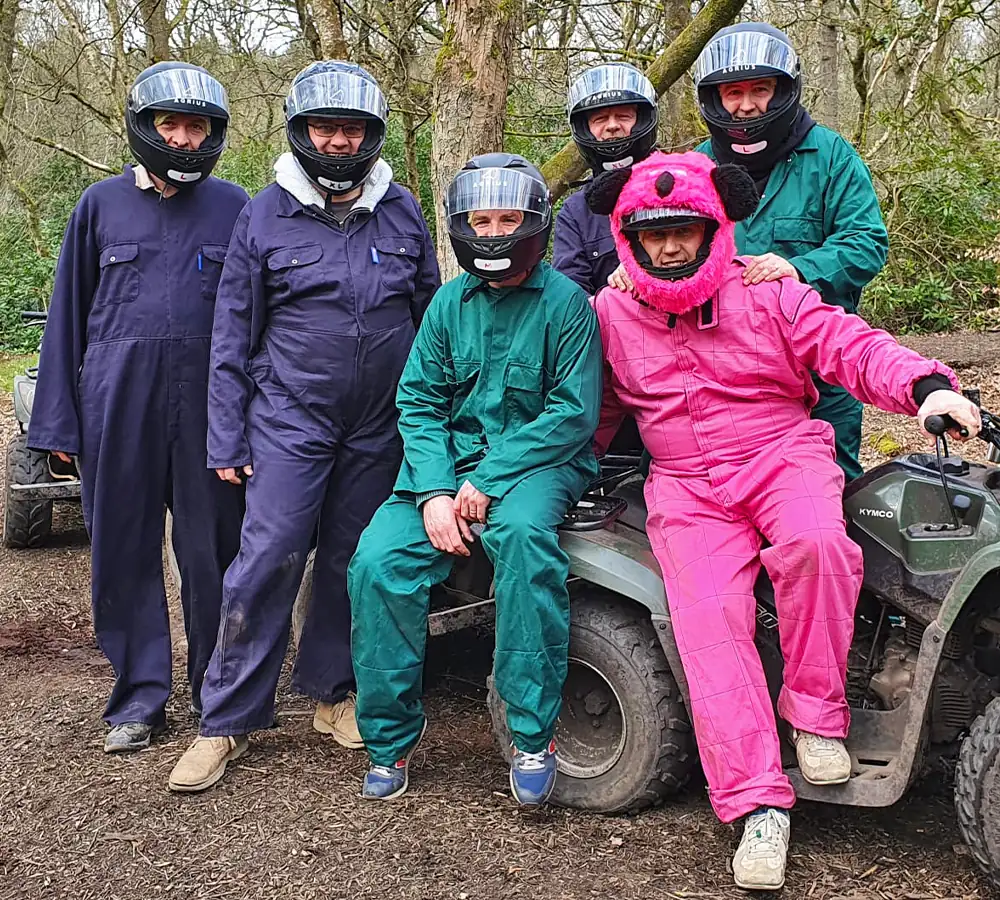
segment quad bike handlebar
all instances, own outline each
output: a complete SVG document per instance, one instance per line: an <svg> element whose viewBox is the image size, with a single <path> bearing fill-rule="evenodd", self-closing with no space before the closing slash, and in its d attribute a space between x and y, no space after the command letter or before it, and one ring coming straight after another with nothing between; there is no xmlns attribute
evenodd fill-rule
<svg viewBox="0 0 1000 900"><path fill-rule="evenodd" d="M964 426L960 426L950 415L931 415L926 418L924 424L925 429L933 436L938 437L945 435L949 430L956 429L960 432L963 437L968 436L968 431Z"/></svg>
<svg viewBox="0 0 1000 900"><path fill-rule="evenodd" d="M937 438L941 438L949 431L957 428L963 436L967 436L968 432L966 428L960 425L950 415L933 415L927 417L924 423L924 427L929 433ZM980 408L982 426L978 436L982 440L1000 450L1000 418L984 409Z"/></svg>

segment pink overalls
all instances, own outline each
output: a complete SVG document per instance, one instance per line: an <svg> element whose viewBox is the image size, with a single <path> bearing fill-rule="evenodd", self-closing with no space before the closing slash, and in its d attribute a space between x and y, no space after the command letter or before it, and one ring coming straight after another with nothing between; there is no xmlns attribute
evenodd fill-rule
<svg viewBox="0 0 1000 900"><path fill-rule="evenodd" d="M954 373L939 362L926 360L840 308L824 304L816 291L789 278L744 288L741 260L730 264L712 301L676 316L642 305L632 296L608 287L595 298L606 358L604 401L597 444L606 447L626 412L633 415L653 460L645 488L649 538L663 574L676 639L691 692L691 714L713 806L721 821L730 822L761 806L790 807L796 798L782 768L779 741L762 665L754 645L755 616L754 583L763 562L774 584L785 669L777 711L797 729L837 739L848 735L849 712L845 697L846 663L862 576L862 553L846 533L842 507L843 475L836 463L831 425L808 418L817 396L810 372L887 411L914 415L913 383L924 376L941 372L958 388Z"/></svg>

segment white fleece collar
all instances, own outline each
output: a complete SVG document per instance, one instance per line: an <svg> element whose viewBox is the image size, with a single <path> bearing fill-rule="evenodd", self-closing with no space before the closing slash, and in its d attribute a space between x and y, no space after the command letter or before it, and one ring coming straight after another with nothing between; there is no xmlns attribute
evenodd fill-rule
<svg viewBox="0 0 1000 900"><path fill-rule="evenodd" d="M305 206L313 205L323 209L325 205L323 194L309 178L291 152L286 152L280 156L274 166L277 184ZM393 173L389 164L384 159L379 159L365 181L361 196L355 201L351 211L363 209L373 212L387 192L392 181Z"/></svg>

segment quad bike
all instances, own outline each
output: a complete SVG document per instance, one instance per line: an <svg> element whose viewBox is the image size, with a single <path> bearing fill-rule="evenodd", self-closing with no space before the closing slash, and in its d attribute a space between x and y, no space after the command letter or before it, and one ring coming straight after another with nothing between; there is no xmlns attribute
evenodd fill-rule
<svg viewBox="0 0 1000 900"><path fill-rule="evenodd" d="M71 501L78 502L80 498L80 481L75 466L68 466L45 453L29 449L27 445L27 433L31 415L37 378L37 367L30 367L23 375L15 377L13 388L14 410L19 429L8 444L6 457L7 493L3 524L3 544L14 549L34 548L43 545L51 533L54 502ZM45 326L46 312L23 312L22 319L27 326Z"/></svg>
<svg viewBox="0 0 1000 900"><path fill-rule="evenodd" d="M847 487L844 501L849 533L864 551L865 574L848 666L848 695L853 723L846 742L853 762L852 779L840 786L814 787L800 776L789 744L785 765L799 798L852 806L887 807L900 799L914 780L936 762L956 758L955 795L960 829L978 864L1000 887L1000 696L1000 469L950 456L944 434L953 423L932 416L926 425L938 435L935 453L911 453L871 470ZM570 558L571 626L568 673L557 731L560 771L552 801L567 806L601 812L633 812L659 803L677 792L699 766L687 710L688 688L674 639L662 580L645 532L646 512L638 453L622 453L602 459L602 477L566 519L560 541ZM492 570L478 541L433 597L429 628L432 636L491 621L494 604ZM757 643L775 699L782 669L773 590L765 574L757 584ZM505 756L509 743L503 704L490 683L489 706L498 745ZM1000 419L984 411L981 438L1000 452ZM307 575L298 607L304 611L310 587Z"/></svg>

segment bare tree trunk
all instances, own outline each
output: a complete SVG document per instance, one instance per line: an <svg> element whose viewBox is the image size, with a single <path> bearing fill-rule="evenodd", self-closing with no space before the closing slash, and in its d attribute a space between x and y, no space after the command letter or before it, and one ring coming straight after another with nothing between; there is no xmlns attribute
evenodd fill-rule
<svg viewBox="0 0 1000 900"><path fill-rule="evenodd" d="M813 111L820 123L834 130L838 129L839 113L838 39L838 22L840 11L840 0L820 0L820 13L817 31L818 56L819 60L818 75L819 96L816 107Z"/></svg>
<svg viewBox="0 0 1000 900"><path fill-rule="evenodd" d="M16 39L16 23L20 8L20 0L0 0L0 117L5 116L7 108L14 92L13 81L13 56ZM12 175L10 162L6 142L0 140L0 178L7 181L18 197L26 213L27 225L35 251L42 258L50 255L41 230L39 211L36 202L20 181Z"/></svg>
<svg viewBox="0 0 1000 900"><path fill-rule="evenodd" d="M402 114L402 118L404 133L405 174L406 184L411 193L419 200L420 196L421 182L417 157L417 129L411 109L406 109Z"/></svg>
<svg viewBox="0 0 1000 900"><path fill-rule="evenodd" d="M350 58L349 49L344 36L341 0L312 0L313 17L318 34L323 58L345 60Z"/></svg>
<svg viewBox="0 0 1000 900"><path fill-rule="evenodd" d="M319 60L323 58L321 40L311 13L307 4L307 0L295 0L295 6L300 28L303 38L309 47L314 59Z"/></svg>
<svg viewBox="0 0 1000 900"><path fill-rule="evenodd" d="M146 52L147 62L151 64L170 59L169 39L171 31L171 27L166 15L166 0L139 0L139 5L146 37Z"/></svg>
<svg viewBox="0 0 1000 900"><path fill-rule="evenodd" d="M664 93L660 100L661 122L660 133L662 147L669 149L682 149L691 145L697 136L704 133L693 91L689 82L685 80L681 83L672 85ZM666 0L663 25L668 43L672 43L691 22L691 6L688 0Z"/></svg>
<svg viewBox="0 0 1000 900"><path fill-rule="evenodd" d="M514 42L520 26L522 7L520 0L451 0L444 42L437 58L434 81L432 174L434 183L439 254L443 281L455 276L459 271L447 240L447 223L444 216L443 199L450 181L471 156L503 149L508 87L514 55Z"/></svg>
<svg viewBox="0 0 1000 900"><path fill-rule="evenodd" d="M129 73L129 67L124 45L124 30L118 0L105 0L104 6L109 18L109 23L111 27L111 42L114 52L109 81L112 85L123 88L120 92L124 93Z"/></svg>
<svg viewBox="0 0 1000 900"><path fill-rule="evenodd" d="M16 21L20 8L20 0L0 0L0 115L3 114L11 97L13 82L12 64L16 37Z"/></svg>

